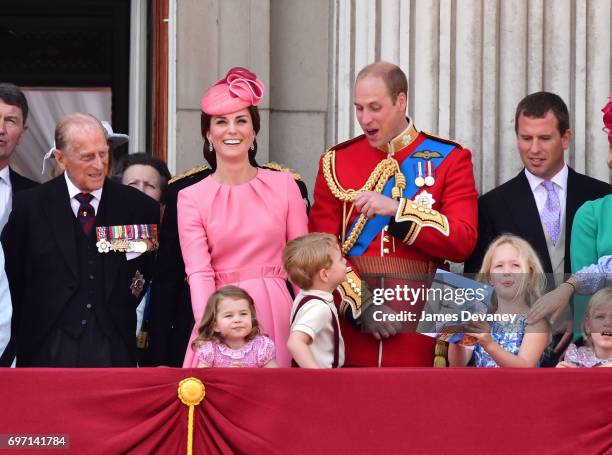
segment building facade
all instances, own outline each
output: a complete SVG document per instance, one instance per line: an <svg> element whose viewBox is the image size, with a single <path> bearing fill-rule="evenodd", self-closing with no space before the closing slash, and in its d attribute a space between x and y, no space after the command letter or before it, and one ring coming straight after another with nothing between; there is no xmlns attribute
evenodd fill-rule
<svg viewBox="0 0 612 455"><path fill-rule="evenodd" d="M522 167L515 143L514 112L517 102L528 93L544 90L556 92L568 103L574 137L566 159L578 171L610 182L610 172L604 165L607 154L607 137L602 131L601 110L612 88L612 0L308 0L170 0L169 28L170 66L168 162L176 173L202 163L202 141L199 130L200 100L203 90L225 74L231 66L245 66L256 72L269 89L262 103L262 130L259 135L260 161L276 160L299 171L312 190L319 156L327 147L361 133L353 112L352 89L356 73L365 65L381 58L399 64L409 78L408 108L417 128L458 141L472 150L478 189L484 192L511 178Z"/></svg>

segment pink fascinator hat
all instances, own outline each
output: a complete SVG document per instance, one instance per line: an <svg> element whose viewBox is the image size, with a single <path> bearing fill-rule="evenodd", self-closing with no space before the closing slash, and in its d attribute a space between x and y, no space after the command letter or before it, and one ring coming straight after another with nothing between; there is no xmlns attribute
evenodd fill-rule
<svg viewBox="0 0 612 455"><path fill-rule="evenodd" d="M602 110L604 114L603 118L604 126L603 130L608 134L608 140L611 145L612 143L612 92L609 97L609 101Z"/></svg>
<svg viewBox="0 0 612 455"><path fill-rule="evenodd" d="M256 74L242 67L234 67L228 71L227 75L206 91L201 100L201 108L203 112L209 115L224 115L239 111L250 106L257 106L260 102L265 92L265 87L263 83L257 79Z"/></svg>

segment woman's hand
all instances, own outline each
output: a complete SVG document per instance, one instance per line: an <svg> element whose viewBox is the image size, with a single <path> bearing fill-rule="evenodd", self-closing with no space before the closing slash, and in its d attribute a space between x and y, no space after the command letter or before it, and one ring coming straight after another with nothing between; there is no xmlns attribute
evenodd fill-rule
<svg viewBox="0 0 612 455"><path fill-rule="evenodd" d="M562 312L562 311L568 304L574 293L574 285L571 278L566 282L561 284L555 289L539 298L533 305L527 315L526 324L533 324L550 315L550 321L552 325Z"/></svg>

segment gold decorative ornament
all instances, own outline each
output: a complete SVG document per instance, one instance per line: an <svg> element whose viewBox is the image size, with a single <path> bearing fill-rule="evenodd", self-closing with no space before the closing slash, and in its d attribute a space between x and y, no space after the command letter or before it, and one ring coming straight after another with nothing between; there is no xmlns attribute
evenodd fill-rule
<svg viewBox="0 0 612 455"><path fill-rule="evenodd" d="M390 155L386 159L379 162L363 186L359 190L349 189L344 189L338 181L335 169L335 150L331 149L324 154L322 161L323 174L330 190L335 197L344 203L349 202L354 202L355 198L358 193L369 191L373 191L380 194L391 176L395 176L396 180L395 185L392 190L392 197L395 199L401 199L406 185L406 180L402 173L398 162ZM343 241L342 248L343 254L347 254L354 245L362 231L367 221L367 217L363 214L360 214L354 227L348 237Z"/></svg>
<svg viewBox="0 0 612 455"><path fill-rule="evenodd" d="M294 170L279 163L275 162L270 162L265 164L261 167L266 168L272 170L283 172L287 172L291 173L294 179L297 180L302 180L301 175Z"/></svg>
<svg viewBox="0 0 612 455"><path fill-rule="evenodd" d="M399 151L407 146L417 139L419 133L409 117L408 119L408 124L405 130L400 133L394 138L390 141L376 148L382 151L391 155Z"/></svg>
<svg viewBox="0 0 612 455"><path fill-rule="evenodd" d="M177 391L179 400L184 404L189 407L187 440L187 455L193 455L193 439L194 417L194 412L195 406L199 405L205 396L205 388L203 383L198 379L194 377L189 377L179 382L178 389Z"/></svg>
<svg viewBox="0 0 612 455"><path fill-rule="evenodd" d="M127 252L129 241L126 239L115 239L111 241L111 248L110 246L111 251L118 252Z"/></svg>
<svg viewBox="0 0 612 455"><path fill-rule="evenodd" d="M409 231L403 242L410 245L415 241L422 227L430 227L435 229L444 235L449 237L450 229L447 217L436 210L420 205L409 199L401 199L399 207L395 217L396 222L412 221L413 223Z"/></svg>
<svg viewBox="0 0 612 455"><path fill-rule="evenodd" d="M211 168L207 165L203 165L189 170L172 178L168 181L168 184L171 184L177 181L190 176Z"/></svg>
<svg viewBox="0 0 612 455"><path fill-rule="evenodd" d="M205 398L205 388L202 382L198 378L190 377L179 382L178 391L178 397L182 403L188 406L196 406Z"/></svg>
<svg viewBox="0 0 612 455"><path fill-rule="evenodd" d="M435 355L433 364L434 368L445 368L448 364L447 360L448 350L447 343L441 340L437 340L434 355Z"/></svg>
<svg viewBox="0 0 612 455"><path fill-rule="evenodd" d="M347 267L347 271L345 279L338 288L342 298L340 308L342 314L344 314L348 307L350 307L355 318L359 317L361 313L362 301L362 284L361 279L351 267Z"/></svg>
<svg viewBox="0 0 612 455"><path fill-rule="evenodd" d="M411 245L415 241L420 229L419 228L416 223L411 223L408 232L403 240L403 242L409 245Z"/></svg>

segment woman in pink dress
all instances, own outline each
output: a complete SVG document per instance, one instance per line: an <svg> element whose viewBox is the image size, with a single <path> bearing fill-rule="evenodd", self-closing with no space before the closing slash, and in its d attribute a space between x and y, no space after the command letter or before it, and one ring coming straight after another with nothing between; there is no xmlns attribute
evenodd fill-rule
<svg viewBox="0 0 612 455"><path fill-rule="evenodd" d="M281 262L282 251L288 241L307 232L306 208L297 185L290 173L273 171L257 167L254 158L257 148L256 137L260 122L257 107L266 89L253 73L243 68L232 68L224 79L220 80L205 93L202 99L201 127L206 158L215 171L203 180L180 191L178 197L178 223L180 243L190 288L195 324L187 350L183 367L197 367L197 360L191 347L201 320L207 300L216 289L229 284L241 287L253 297L258 317L263 330L276 344L278 365L289 368L291 358L286 347L290 326L289 322L292 303Z"/></svg>

